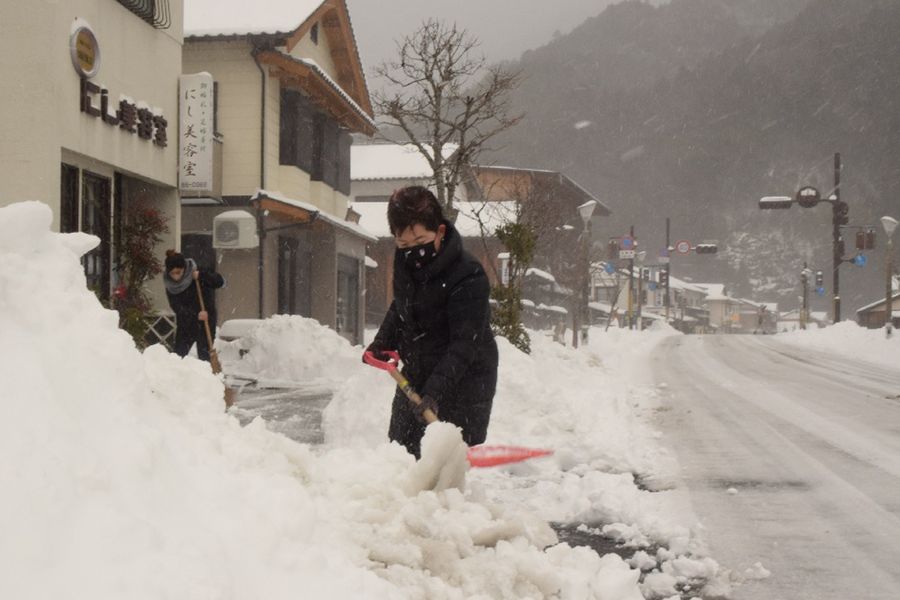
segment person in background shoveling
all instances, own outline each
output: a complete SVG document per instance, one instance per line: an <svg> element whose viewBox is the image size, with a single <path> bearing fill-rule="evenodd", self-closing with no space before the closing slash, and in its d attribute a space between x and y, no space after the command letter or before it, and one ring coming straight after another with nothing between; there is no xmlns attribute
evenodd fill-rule
<svg viewBox="0 0 900 600"><path fill-rule="evenodd" d="M183 357L187 355L192 345L196 342L198 356L201 360L210 361L210 353L206 336L202 322L207 320L214 340L217 319L216 314L214 290L223 287L226 283L220 274L204 269L199 269L194 260L172 250L167 250L165 262L164 283L169 304L176 316L176 330L174 350L178 355ZM195 280L199 281L203 295L206 311L201 311Z"/></svg>
<svg viewBox="0 0 900 600"><path fill-rule="evenodd" d="M380 360L386 360L385 351L397 350L404 364L402 372L423 398L422 406L415 407L398 387L393 401L388 438L403 445L418 458L425 425L422 413L428 407L442 420L460 426L465 442L472 447L485 441L497 379L498 351L490 326L489 281L480 262L464 250L460 234L444 216L435 195L423 187L411 186L394 191L388 204L387 218L397 246L394 258L393 291L394 299L374 340L367 349Z"/></svg>

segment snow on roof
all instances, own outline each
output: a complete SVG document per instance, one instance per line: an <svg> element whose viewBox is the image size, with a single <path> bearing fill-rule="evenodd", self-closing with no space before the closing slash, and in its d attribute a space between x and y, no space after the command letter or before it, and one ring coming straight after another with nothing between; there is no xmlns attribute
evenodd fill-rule
<svg viewBox="0 0 900 600"><path fill-rule="evenodd" d="M377 268L379 263L372 258L368 256L365 256L365 266L368 268Z"/></svg>
<svg viewBox="0 0 900 600"><path fill-rule="evenodd" d="M881 297L880 299L874 302L860 308L856 312L858 313L869 310L875 307L880 305L885 304L885 297ZM896 301L900 296L900 292L892 294L892 300Z"/></svg>
<svg viewBox="0 0 900 600"><path fill-rule="evenodd" d="M547 272L540 269L534 268L528 268L525 273L525 277L532 276L532 275L540 279L553 283L555 283L555 277L551 274Z"/></svg>
<svg viewBox="0 0 900 600"><path fill-rule="evenodd" d="M251 197L251 201L266 198L287 204L317 214L317 218L322 220L337 228L342 229L367 240L373 242L377 241L377 237L363 225L350 222L325 212L320 208L312 204L285 196L279 192L276 192L260 189Z"/></svg>
<svg viewBox="0 0 900 600"><path fill-rule="evenodd" d="M709 299L708 290L700 284L689 283L676 277L669 275L669 284L670 288L692 291L707 294L707 299Z"/></svg>
<svg viewBox="0 0 900 600"><path fill-rule="evenodd" d="M481 237L481 231L478 219L479 212L488 235L492 235L496 227L506 222L507 215L514 210L514 203L505 203L457 202L453 205L459 211L455 225L458 232L464 237ZM392 237L387 220L387 202L356 202L351 205L352 209L360 215L360 224L379 238Z"/></svg>
<svg viewBox="0 0 900 600"><path fill-rule="evenodd" d="M230 3L225 10L220 0L184 0L184 37L226 36L231 35L292 33L323 4L325 0L255 0L251 2Z"/></svg>
<svg viewBox="0 0 900 600"><path fill-rule="evenodd" d="M413 144L353 144L351 148L351 180L415 179L431 179L433 175L433 170L426 159ZM444 146L443 153L445 158L453 154L458 146L454 144Z"/></svg>
<svg viewBox="0 0 900 600"><path fill-rule="evenodd" d="M372 127L377 128L376 122L329 74L319 65L314 60L307 58L303 58L297 59L289 55L285 54L286 57L290 58L306 65L313 69L327 84L340 94L345 101Z"/></svg>
<svg viewBox="0 0 900 600"><path fill-rule="evenodd" d="M607 314L611 312L612 308L610 304L594 301L588 303L588 307L593 310L596 310L601 312L608 313Z"/></svg>

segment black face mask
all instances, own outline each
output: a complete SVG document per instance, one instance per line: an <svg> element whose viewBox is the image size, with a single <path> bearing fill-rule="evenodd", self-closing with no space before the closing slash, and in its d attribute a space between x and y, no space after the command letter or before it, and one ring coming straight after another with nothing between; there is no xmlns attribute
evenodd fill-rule
<svg viewBox="0 0 900 600"><path fill-rule="evenodd" d="M422 244L401 249L404 262L409 270L417 270L426 266L432 262L439 252L435 249L434 241L430 241Z"/></svg>

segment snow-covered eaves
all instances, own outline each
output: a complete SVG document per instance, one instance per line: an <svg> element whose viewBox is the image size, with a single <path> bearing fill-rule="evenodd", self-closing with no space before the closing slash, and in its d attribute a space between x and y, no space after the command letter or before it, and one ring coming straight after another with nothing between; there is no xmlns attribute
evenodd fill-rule
<svg viewBox="0 0 900 600"><path fill-rule="evenodd" d="M377 125L372 117L318 64L314 60L306 58L300 58L295 60L309 67L343 98L358 115L370 125L377 130ZM292 58L290 55L284 55Z"/></svg>
<svg viewBox="0 0 900 600"><path fill-rule="evenodd" d="M378 262L376 261L372 258L368 256L365 256L365 266L368 268L378 268Z"/></svg>
<svg viewBox="0 0 900 600"><path fill-rule="evenodd" d="M250 199L251 203L263 200L270 200L303 210L334 227L340 229L371 242L376 242L378 238L374 235L361 224L354 223L341 219L321 210L320 208L310 203L287 197L279 192L275 192L259 189Z"/></svg>
<svg viewBox="0 0 900 600"><path fill-rule="evenodd" d="M433 178L433 170L425 156L412 144L353 144L351 148L351 180L355 181L372 180L429 180ZM459 147L455 144L447 144L442 150L443 158L449 158Z"/></svg>
<svg viewBox="0 0 900 600"><path fill-rule="evenodd" d="M528 268L525 273L525 277L529 277L532 276L539 279L552 283L556 283L555 277L551 274L547 272L537 268Z"/></svg>
<svg viewBox="0 0 900 600"><path fill-rule="evenodd" d="M592 310L598 311L607 314L611 312L612 308L610 304L594 301L588 303L588 308Z"/></svg>
<svg viewBox="0 0 900 600"><path fill-rule="evenodd" d="M289 35L295 31L323 4L325 0L255 0L248 2L229 3L227 7L223 7L221 0L185 0L184 5L184 38L219 37L250 35Z"/></svg>

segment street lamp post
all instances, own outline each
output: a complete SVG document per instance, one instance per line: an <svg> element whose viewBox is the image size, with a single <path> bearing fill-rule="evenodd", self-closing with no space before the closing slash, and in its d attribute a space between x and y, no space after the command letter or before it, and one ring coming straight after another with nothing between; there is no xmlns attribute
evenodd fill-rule
<svg viewBox="0 0 900 600"><path fill-rule="evenodd" d="M584 271L582 275L583 281L581 288L581 301L578 307L574 312L573 317L573 347L577 348L581 326L581 320L582 316L586 318L588 314L588 302L590 278L590 258L589 253L591 232L590 231L590 224L592 215L598 203L596 200L590 200L578 206L578 210L583 222L582 243L582 251ZM587 342L587 331L584 332L584 341Z"/></svg>
<svg viewBox="0 0 900 600"><path fill-rule="evenodd" d="M889 216L882 216L881 222L887 236L886 253L886 280L885 303L885 328L886 336L890 338L892 331L892 314L893 310L892 295L892 256L893 252L892 247L892 236L898 224L897 220Z"/></svg>
<svg viewBox="0 0 900 600"><path fill-rule="evenodd" d="M812 274L812 270L808 268L807 263L804 263L804 267L801 272L802 294L802 300L800 316L800 326L801 330L806 330L809 318L809 297L808 293L809 287L808 285L809 279Z"/></svg>

